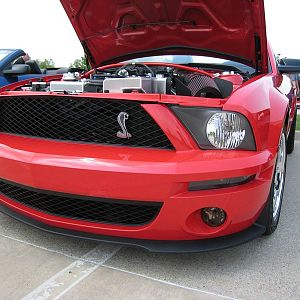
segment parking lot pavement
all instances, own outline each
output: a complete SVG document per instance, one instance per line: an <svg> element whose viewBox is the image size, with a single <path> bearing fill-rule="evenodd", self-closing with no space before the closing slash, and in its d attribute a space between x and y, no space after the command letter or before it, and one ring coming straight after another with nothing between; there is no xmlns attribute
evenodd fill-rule
<svg viewBox="0 0 300 300"><path fill-rule="evenodd" d="M280 225L274 235L260 238L244 245L229 249L210 253L186 254L155 254L137 248L121 247L112 244L96 243L62 237L46 233L15 221L0 213L0 299L71 299L189 299L300 299L300 242L299 238L300 216L300 144L298 140L295 153L289 156L286 189Z"/></svg>

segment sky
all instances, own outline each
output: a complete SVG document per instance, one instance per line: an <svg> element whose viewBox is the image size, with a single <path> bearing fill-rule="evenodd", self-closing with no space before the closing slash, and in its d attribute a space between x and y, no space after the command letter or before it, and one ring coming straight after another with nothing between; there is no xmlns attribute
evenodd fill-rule
<svg viewBox="0 0 300 300"><path fill-rule="evenodd" d="M67 66L77 58L79 58L83 55L83 51L78 39L61 5L59 0L1 0L0 7L1 11L0 24L1 31L0 38L0 48L20 48L29 53L32 59L38 59L53 58L57 66ZM300 58L300 22L298 18L300 11L300 0L265 0L268 37L276 54L293 58Z"/></svg>

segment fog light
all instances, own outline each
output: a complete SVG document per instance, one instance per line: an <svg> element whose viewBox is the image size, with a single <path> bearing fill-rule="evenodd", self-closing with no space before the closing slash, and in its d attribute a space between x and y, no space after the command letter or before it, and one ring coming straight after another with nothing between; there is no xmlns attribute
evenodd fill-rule
<svg viewBox="0 0 300 300"><path fill-rule="evenodd" d="M226 214L224 210L219 208L209 207L201 209L201 215L203 222L209 226L214 227L220 226L225 223L226 218Z"/></svg>

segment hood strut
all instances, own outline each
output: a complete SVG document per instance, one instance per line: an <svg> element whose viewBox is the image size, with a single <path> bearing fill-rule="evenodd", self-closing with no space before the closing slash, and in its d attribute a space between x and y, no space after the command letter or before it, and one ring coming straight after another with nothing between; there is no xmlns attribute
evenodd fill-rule
<svg viewBox="0 0 300 300"><path fill-rule="evenodd" d="M255 62L256 72L257 74L261 73L262 67L262 59L261 44L261 40L258 34L255 33L254 40L255 38Z"/></svg>
<svg viewBox="0 0 300 300"><path fill-rule="evenodd" d="M81 43L84 50L84 51L89 63L94 64L95 64L95 60L88 47L85 41L82 41Z"/></svg>

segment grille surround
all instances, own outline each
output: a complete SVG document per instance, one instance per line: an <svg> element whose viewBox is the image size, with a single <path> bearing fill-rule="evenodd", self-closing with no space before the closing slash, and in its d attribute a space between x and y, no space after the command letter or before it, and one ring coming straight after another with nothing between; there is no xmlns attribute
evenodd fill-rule
<svg viewBox="0 0 300 300"><path fill-rule="evenodd" d="M129 226L140 226L150 224L157 216L162 208L163 202L136 201L102 198L77 195L67 194L57 192L41 190L15 183L6 180L0 179L0 194L14 201L32 209L51 215L74 220L78 220L102 224Z"/></svg>
<svg viewBox="0 0 300 300"><path fill-rule="evenodd" d="M78 97L74 96L31 95L27 96L2 96L0 99L0 132L43 139L49 139L59 141L85 143L113 145L159 149L174 150L174 148L170 141L159 126L141 105L141 103L134 101L110 99ZM129 114L126 124L128 131L132 136L130 139L122 139L117 136L117 132L122 130L116 118L120 112L125 112Z"/></svg>

